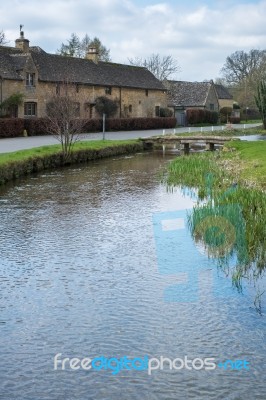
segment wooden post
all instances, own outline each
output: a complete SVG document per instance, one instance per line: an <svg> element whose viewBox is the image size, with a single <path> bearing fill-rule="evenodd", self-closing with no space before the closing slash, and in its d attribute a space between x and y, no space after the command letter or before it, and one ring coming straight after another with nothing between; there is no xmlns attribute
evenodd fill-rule
<svg viewBox="0 0 266 400"><path fill-rule="evenodd" d="M190 143L186 142L185 144L184 142L184 154L187 155L189 154L190 150Z"/></svg>
<svg viewBox="0 0 266 400"><path fill-rule="evenodd" d="M215 150L215 144L212 142L206 142L206 150L213 151Z"/></svg>

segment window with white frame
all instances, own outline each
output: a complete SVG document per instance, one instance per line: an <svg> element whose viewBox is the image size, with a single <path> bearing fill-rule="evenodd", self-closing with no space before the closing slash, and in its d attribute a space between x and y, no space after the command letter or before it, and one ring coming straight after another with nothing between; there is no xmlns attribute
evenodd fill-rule
<svg viewBox="0 0 266 400"><path fill-rule="evenodd" d="M33 73L26 73L26 86L31 87L35 86L35 74Z"/></svg>

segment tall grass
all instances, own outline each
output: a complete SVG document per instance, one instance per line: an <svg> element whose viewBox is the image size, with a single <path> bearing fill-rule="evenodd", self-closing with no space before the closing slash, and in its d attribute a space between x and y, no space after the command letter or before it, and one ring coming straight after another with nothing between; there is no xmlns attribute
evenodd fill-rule
<svg viewBox="0 0 266 400"><path fill-rule="evenodd" d="M237 175L220 167L221 158L226 157L218 153L201 153L188 156L182 156L177 158L169 164L164 180L170 191L177 185L184 189L188 187L194 195L198 195L198 202L190 215L188 220L191 233L194 239L204 245L209 256L215 258L221 268L226 269L233 254L236 259L236 266L231 272L233 283L237 288L241 289L242 278L250 276L255 280L265 272L266 266L266 197L261 189L250 189L235 181ZM261 155L261 143L257 142L258 151ZM250 159L254 160L248 151Z"/></svg>

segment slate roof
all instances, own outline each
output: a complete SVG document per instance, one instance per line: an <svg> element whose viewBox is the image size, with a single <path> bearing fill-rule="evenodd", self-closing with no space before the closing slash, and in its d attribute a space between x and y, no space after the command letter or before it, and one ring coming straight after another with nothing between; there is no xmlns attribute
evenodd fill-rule
<svg viewBox="0 0 266 400"><path fill-rule="evenodd" d="M219 99L228 99L232 100L233 98L233 97L226 88L222 85L215 84L215 87L217 95Z"/></svg>
<svg viewBox="0 0 266 400"><path fill-rule="evenodd" d="M5 79L15 79L20 80L22 79L17 69L12 56L6 52L0 52L0 76Z"/></svg>
<svg viewBox="0 0 266 400"><path fill-rule="evenodd" d="M57 55L47 53L38 47L30 47L30 54L38 70L39 81L52 82L60 82L68 80L74 83L107 86L112 86L147 89L165 90L165 88L159 80L149 71L145 68L128 65L112 63L100 62L97 64L90 60L85 59L68 57ZM19 49L0 46L0 75L8 79L21 79L19 72L24 67L26 60L29 55L23 53Z"/></svg>
<svg viewBox="0 0 266 400"><path fill-rule="evenodd" d="M212 82L197 82L175 81L167 81L168 91L168 106L173 106L178 107L176 106L189 107L200 107L205 105L209 91L212 85Z"/></svg>

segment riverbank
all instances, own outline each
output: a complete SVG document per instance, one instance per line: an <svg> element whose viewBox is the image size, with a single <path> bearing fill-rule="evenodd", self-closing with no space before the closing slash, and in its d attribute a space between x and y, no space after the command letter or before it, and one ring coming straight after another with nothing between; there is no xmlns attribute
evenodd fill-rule
<svg viewBox="0 0 266 400"><path fill-rule="evenodd" d="M230 176L234 177L241 184L246 187L251 187L266 190L266 141L247 142L243 141L235 141L227 143L222 154L222 156L218 164L228 172Z"/></svg>
<svg viewBox="0 0 266 400"><path fill-rule="evenodd" d="M111 141L93 141L77 142L69 159L66 164L63 156L60 145L53 145L24 150L8 153L0 154L0 185L4 184L10 181L29 174L39 172L43 170L52 169L74 164L85 163L93 160L120 155L138 152L143 150L143 146L141 142L137 140L123 140Z"/></svg>
<svg viewBox="0 0 266 400"><path fill-rule="evenodd" d="M211 244L216 240L227 239L229 227L234 228L234 234L236 238L235 247L238 264L232 274L232 278L237 288L241 288L241 281L243 277L253 273L260 275L265 268L266 260L266 244L265 240L266 234L266 199L265 195L266 183L266 141L249 142L233 141L226 144L223 151L212 153L202 153L179 157L169 164L165 178L165 182L171 190L176 186L189 187L197 196L199 200L205 200L205 206L199 203L193 211L191 223L193 235L203 235L205 231L196 230L198 222L202 226L207 214L214 216L221 215L224 225L219 228L216 234L211 230ZM229 234L228 240L232 239ZM241 232L243 236L239 239ZM228 243L224 243L230 247Z"/></svg>
<svg viewBox="0 0 266 400"><path fill-rule="evenodd" d="M175 185L184 184L190 187L198 187L204 190L205 180L205 175L210 173L217 176L213 183L215 188L224 190L233 183L237 183L242 186L248 188L266 189L266 141L247 142L238 140L234 140L226 143L222 151L213 153L208 152L195 154L191 156L180 156L170 164L167 182L170 186Z"/></svg>

